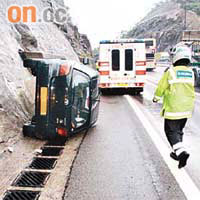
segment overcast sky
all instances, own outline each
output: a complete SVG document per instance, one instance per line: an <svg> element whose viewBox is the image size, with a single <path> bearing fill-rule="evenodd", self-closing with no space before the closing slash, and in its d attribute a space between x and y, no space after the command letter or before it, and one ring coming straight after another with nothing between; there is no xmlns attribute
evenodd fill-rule
<svg viewBox="0 0 200 200"><path fill-rule="evenodd" d="M99 40L110 39L115 39L119 34L122 30L127 30L131 28L135 24L140 21L155 4L156 3L162 0L65 0L66 5L70 8L70 14L72 18L73 23L78 26L79 32L83 33L87 35L91 43L93 48L98 46Z"/></svg>

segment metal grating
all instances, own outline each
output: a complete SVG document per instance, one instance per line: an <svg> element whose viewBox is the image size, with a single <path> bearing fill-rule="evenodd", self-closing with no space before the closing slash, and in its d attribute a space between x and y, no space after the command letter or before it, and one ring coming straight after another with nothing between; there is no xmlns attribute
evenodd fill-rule
<svg viewBox="0 0 200 200"><path fill-rule="evenodd" d="M41 170L53 169L55 167L56 163L56 160L58 159L50 158L43 158L37 157L35 158L34 158L32 162L29 166L29 168L34 169L43 169Z"/></svg>
<svg viewBox="0 0 200 200"><path fill-rule="evenodd" d="M66 140L67 139L57 139L55 140L51 140L49 141L44 145L49 146L65 146Z"/></svg>
<svg viewBox="0 0 200 200"><path fill-rule="evenodd" d="M22 172L15 180L12 184L12 186L29 187L43 187L45 184L47 180L49 173L35 172Z"/></svg>
<svg viewBox="0 0 200 200"><path fill-rule="evenodd" d="M59 156L62 152L63 148L61 146L60 148L54 147L44 147L42 150L42 154L40 155L45 156Z"/></svg>
<svg viewBox="0 0 200 200"><path fill-rule="evenodd" d="M3 199L4 200L38 200L40 195L40 192L28 191L12 190L8 191L7 191L4 196Z"/></svg>

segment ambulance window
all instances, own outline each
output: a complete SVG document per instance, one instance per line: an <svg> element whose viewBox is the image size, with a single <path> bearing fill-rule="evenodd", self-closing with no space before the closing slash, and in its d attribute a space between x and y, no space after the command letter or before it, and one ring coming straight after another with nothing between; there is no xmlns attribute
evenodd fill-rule
<svg viewBox="0 0 200 200"><path fill-rule="evenodd" d="M154 53L147 53L146 55L146 59L154 59Z"/></svg>
<svg viewBox="0 0 200 200"><path fill-rule="evenodd" d="M153 40L148 40L146 41L145 42L145 47L147 48L151 46L153 46Z"/></svg>
<svg viewBox="0 0 200 200"><path fill-rule="evenodd" d="M133 70L133 50L131 49L126 49L125 52L125 69L126 71L130 71Z"/></svg>
<svg viewBox="0 0 200 200"><path fill-rule="evenodd" d="M120 51L118 50L112 50L112 70L115 71L119 71L120 69Z"/></svg>

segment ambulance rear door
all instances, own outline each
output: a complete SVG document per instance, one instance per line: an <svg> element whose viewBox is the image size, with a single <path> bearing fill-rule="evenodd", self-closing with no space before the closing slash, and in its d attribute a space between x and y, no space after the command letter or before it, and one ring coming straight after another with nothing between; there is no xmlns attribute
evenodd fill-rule
<svg viewBox="0 0 200 200"><path fill-rule="evenodd" d="M130 81L131 77L134 77L135 75L135 60L134 51L135 51L133 43L120 43L118 44L114 44L111 46L110 53L110 59L111 63L110 70L110 77L112 82L118 82L116 83L120 85L118 86L129 86L126 84Z"/></svg>

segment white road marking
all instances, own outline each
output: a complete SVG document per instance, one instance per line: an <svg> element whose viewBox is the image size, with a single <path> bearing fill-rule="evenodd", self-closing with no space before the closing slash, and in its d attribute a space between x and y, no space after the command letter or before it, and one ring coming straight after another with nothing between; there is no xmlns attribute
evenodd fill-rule
<svg viewBox="0 0 200 200"><path fill-rule="evenodd" d="M130 96L126 95L125 96L125 97L132 108L135 112L137 116L140 120L155 145L172 173L183 192L188 200L199 200L200 198L200 192L199 190L188 174L184 169L178 169L177 162L172 160L169 155L171 151L163 141L159 135L145 116L138 106Z"/></svg>

